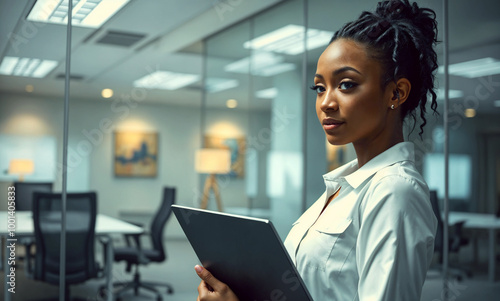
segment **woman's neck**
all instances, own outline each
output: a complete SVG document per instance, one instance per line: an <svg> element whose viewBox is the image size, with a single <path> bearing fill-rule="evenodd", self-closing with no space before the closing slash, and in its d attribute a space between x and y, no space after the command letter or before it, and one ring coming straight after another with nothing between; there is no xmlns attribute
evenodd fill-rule
<svg viewBox="0 0 500 301"><path fill-rule="evenodd" d="M360 168L369 161L386 150L399 143L404 141L402 129L394 131L391 135L383 135L379 136L374 139L370 140L358 141L352 142L355 149L358 161L358 168Z"/></svg>

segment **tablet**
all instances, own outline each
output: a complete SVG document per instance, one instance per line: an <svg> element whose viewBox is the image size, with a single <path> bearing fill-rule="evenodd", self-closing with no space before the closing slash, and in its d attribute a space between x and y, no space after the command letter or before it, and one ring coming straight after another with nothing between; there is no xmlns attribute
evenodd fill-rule
<svg viewBox="0 0 500 301"><path fill-rule="evenodd" d="M235 215L176 205L172 205L173 211L202 265L210 271L216 278L225 283L234 291L241 301L283 301L313 301L286 250L273 225L269 220Z"/></svg>

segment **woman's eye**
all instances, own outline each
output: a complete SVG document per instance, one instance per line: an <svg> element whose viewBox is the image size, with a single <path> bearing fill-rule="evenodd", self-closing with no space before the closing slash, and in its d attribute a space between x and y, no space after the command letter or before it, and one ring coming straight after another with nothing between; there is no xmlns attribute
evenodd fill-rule
<svg viewBox="0 0 500 301"><path fill-rule="evenodd" d="M339 84L339 88L342 90L347 90L355 87L358 85L354 82L350 81L344 81L346 82L342 82Z"/></svg>
<svg viewBox="0 0 500 301"><path fill-rule="evenodd" d="M316 85L314 85L309 88L319 94L320 93L324 92L325 90L326 89L322 86Z"/></svg>

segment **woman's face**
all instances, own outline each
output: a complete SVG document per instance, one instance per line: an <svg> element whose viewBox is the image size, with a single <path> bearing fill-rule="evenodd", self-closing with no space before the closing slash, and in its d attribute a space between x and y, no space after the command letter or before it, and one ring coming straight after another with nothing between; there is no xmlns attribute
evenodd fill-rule
<svg viewBox="0 0 500 301"><path fill-rule="evenodd" d="M390 101L393 96L393 91L389 83L386 88L382 89L381 85L382 65L376 60L368 57L364 46L351 40L339 39L329 45L319 58L314 83L314 89L317 93L316 109L319 120L325 130L328 141L334 145L341 145L353 142L360 145L369 144L377 140L377 137L382 136L387 127L395 126L388 121L387 115L390 108Z"/></svg>

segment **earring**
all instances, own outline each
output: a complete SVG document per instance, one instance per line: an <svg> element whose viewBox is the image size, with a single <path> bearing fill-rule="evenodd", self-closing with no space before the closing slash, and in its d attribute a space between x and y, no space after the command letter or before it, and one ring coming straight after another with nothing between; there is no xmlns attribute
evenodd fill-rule
<svg viewBox="0 0 500 301"><path fill-rule="evenodd" d="M391 109L394 110L395 108L394 103L392 106L391 104Z"/></svg>

